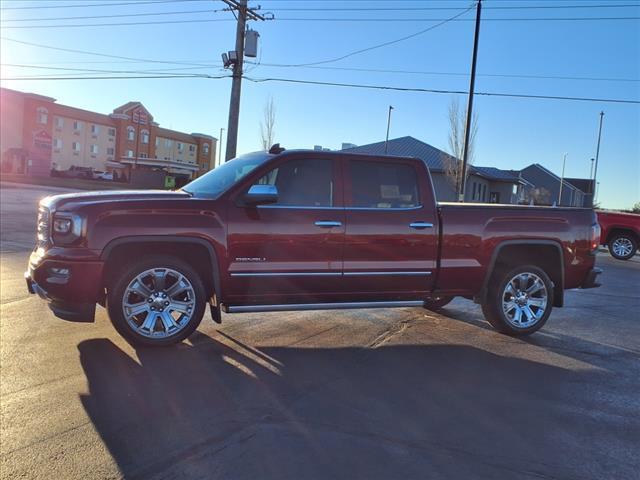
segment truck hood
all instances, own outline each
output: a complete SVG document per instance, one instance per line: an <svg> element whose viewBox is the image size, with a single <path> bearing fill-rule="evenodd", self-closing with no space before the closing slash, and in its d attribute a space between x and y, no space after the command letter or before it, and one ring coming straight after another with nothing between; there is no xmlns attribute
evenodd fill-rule
<svg viewBox="0 0 640 480"><path fill-rule="evenodd" d="M190 198L190 194L182 191L146 190L123 190L121 191L97 191L72 193L49 196L41 200L40 205L51 210L59 210L72 209L80 205L84 205L94 203L101 203L115 201L148 200L161 200L184 199Z"/></svg>

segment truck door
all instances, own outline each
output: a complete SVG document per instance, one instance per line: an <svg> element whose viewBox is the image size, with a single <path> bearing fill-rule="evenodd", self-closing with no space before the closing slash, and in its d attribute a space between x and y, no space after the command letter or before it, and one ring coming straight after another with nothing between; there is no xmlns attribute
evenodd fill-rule
<svg viewBox="0 0 640 480"><path fill-rule="evenodd" d="M411 299L420 298L431 289L436 268L437 250L437 220L433 191L426 168L418 159L372 159L348 159L345 163L345 207L346 225L344 255L344 278L345 290L364 299Z"/></svg>
<svg viewBox="0 0 640 480"><path fill-rule="evenodd" d="M228 283L231 300L272 303L277 302L292 302L305 303L321 300L324 294L340 291L342 270L342 250L344 239L345 226L340 160L334 156L323 156L319 154L306 153L295 157L287 156L265 175L245 187L247 191L253 184L276 185L279 200L274 204L246 207L233 204L229 206L228 242L229 260Z"/></svg>

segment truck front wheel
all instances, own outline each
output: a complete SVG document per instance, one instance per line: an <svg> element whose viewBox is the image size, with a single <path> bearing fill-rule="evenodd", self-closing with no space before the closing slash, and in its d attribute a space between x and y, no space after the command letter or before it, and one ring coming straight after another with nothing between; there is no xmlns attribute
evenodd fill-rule
<svg viewBox="0 0 640 480"><path fill-rule="evenodd" d="M202 319L206 302L204 285L196 271L189 264L170 256L156 255L141 259L117 273L107 287L107 309L111 320L117 331L131 343L150 346L164 346L180 342L194 332Z"/></svg>
<svg viewBox="0 0 640 480"><path fill-rule="evenodd" d="M496 274L490 284L486 300L482 305L482 310L487 321L499 332L515 336L521 336L530 334L540 329L546 322L551 312L553 304L553 284L547 274L541 268L531 265L526 265Z"/></svg>

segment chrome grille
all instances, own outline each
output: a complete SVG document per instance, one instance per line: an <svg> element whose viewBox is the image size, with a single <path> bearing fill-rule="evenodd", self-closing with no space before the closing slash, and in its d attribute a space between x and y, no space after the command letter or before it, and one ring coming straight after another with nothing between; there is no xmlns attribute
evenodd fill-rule
<svg viewBox="0 0 640 480"><path fill-rule="evenodd" d="M50 216L51 217L49 209L40 205L38 212L37 221L37 229L36 227L37 239L36 248L42 248L46 249L50 246L51 222Z"/></svg>

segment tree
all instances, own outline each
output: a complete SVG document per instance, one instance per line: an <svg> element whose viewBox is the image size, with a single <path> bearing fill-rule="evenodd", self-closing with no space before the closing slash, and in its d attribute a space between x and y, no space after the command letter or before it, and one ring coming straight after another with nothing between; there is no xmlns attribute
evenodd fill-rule
<svg viewBox="0 0 640 480"><path fill-rule="evenodd" d="M632 207L631 212L633 213L640 214L640 202L636 202Z"/></svg>
<svg viewBox="0 0 640 480"><path fill-rule="evenodd" d="M265 104L263 112L263 121L260 122L260 127L262 146L264 150L269 150L274 143L275 133L276 110L273 98L270 98Z"/></svg>
<svg viewBox="0 0 640 480"><path fill-rule="evenodd" d="M443 165L445 174L453 189L457 191L461 176L465 129L467 110L461 111L458 99L458 97L453 97L449 105L448 114L449 126L448 149L451 156L443 156ZM467 159L469 166L473 164L475 140L478 128L477 122L478 118L477 114L473 114L472 118Z"/></svg>

